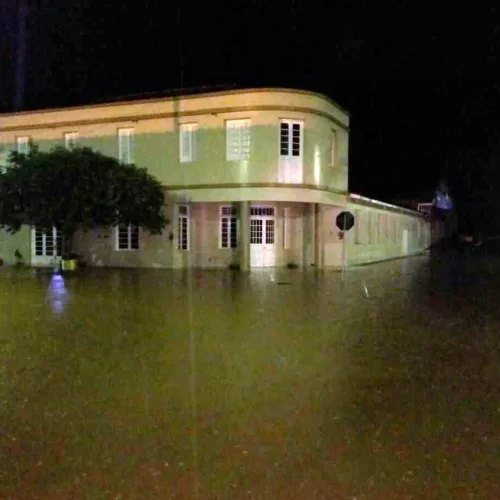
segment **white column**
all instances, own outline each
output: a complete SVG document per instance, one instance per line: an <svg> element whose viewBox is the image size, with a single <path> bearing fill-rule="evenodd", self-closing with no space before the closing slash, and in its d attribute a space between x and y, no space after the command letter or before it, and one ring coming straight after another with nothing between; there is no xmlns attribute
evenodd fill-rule
<svg viewBox="0 0 500 500"><path fill-rule="evenodd" d="M240 225L240 236L239 240L240 248L240 254L241 258L240 263L240 267L242 271L250 271L250 201L244 201L240 203L239 217Z"/></svg>

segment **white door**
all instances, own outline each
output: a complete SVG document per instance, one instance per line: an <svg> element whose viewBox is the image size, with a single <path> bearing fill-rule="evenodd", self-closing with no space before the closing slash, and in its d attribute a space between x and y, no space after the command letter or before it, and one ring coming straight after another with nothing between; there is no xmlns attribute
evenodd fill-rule
<svg viewBox="0 0 500 500"><path fill-rule="evenodd" d="M275 230L274 207L251 207L250 230L250 263L251 267L271 267L275 266Z"/></svg>
<svg viewBox="0 0 500 500"><path fill-rule="evenodd" d="M280 156L278 182L283 183L303 183L303 168L302 164L303 148L303 122L292 120L280 120Z"/></svg>
<svg viewBox="0 0 500 500"><path fill-rule="evenodd" d="M51 231L45 232L36 228L32 230L32 265L39 266L50 266L54 265L60 261L62 252L62 240L61 235L55 228Z"/></svg>

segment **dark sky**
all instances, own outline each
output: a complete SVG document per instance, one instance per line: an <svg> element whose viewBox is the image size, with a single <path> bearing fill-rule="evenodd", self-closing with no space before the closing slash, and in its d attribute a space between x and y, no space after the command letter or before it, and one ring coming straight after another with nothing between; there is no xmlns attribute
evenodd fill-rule
<svg viewBox="0 0 500 500"><path fill-rule="evenodd" d="M128 94L204 85L279 86L302 88L325 93L351 112L350 189L368 196L389 199L407 196L421 196L434 189L439 176L453 177L464 162L472 169L477 158L487 158L499 140L499 97L500 73L498 65L500 18L496 4L447 2L400 1L394 2L358 2L354 0L333 2L256 0L252 2L197 2L186 0L180 3L180 22L175 0L171 2L149 0L121 2L97 0L66 1L32 0L32 4L41 4L39 15L33 15L29 24L31 37L25 105L28 109L83 103ZM0 10L5 40L0 53L4 78L1 84L2 111L11 108L15 23L12 14L16 0L4 0Z"/></svg>

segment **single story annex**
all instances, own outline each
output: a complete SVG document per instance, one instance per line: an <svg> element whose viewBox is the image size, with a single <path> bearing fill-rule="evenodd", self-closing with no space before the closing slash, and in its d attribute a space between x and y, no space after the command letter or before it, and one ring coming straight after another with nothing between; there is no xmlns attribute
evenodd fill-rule
<svg viewBox="0 0 500 500"><path fill-rule="evenodd" d="M349 114L326 96L307 91L273 88L260 88L175 95L66 108L23 112L0 115L0 164L11 149L26 151L31 140L43 150L62 144L87 146L145 168L165 185L168 225L161 235L151 235L133 227L105 228L75 235L74 248L89 266L184 268L189 267L211 268L238 265L243 269L289 265L325 267L341 267L344 236L348 264L364 263L420 253L438 236L425 214L348 193L348 174ZM46 234L30 226L13 235L0 230L0 258L8 264L14 263L16 253L32 266L52 265L60 258L61 244L56 231ZM335 226L336 216L345 209L355 214L356 227L343 236Z"/></svg>

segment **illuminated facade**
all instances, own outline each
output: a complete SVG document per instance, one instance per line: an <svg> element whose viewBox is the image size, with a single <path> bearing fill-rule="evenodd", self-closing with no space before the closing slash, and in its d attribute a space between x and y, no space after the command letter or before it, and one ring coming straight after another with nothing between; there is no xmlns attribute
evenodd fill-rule
<svg viewBox="0 0 500 500"><path fill-rule="evenodd" d="M430 245L430 226L422 214L348 193L348 157L349 115L327 97L310 92L284 89L248 89L92 105L83 107L18 113L0 116L0 147L4 153L14 148L24 152L30 139L43 150L58 145L83 145L145 168L161 181L166 191L166 213L169 223L162 235L153 236L133 228L108 228L75 235L74 248L89 265L136 267L226 267L231 264L243 268L295 265L323 267L341 266L343 240L335 225L336 215L346 208L356 215L356 226L347 234L348 260L351 264L386 259L420 252ZM0 258L13 263L16 248L32 265L48 265L58 258L60 244L56 234L46 235L32 228L25 228L15 236L0 236Z"/></svg>

